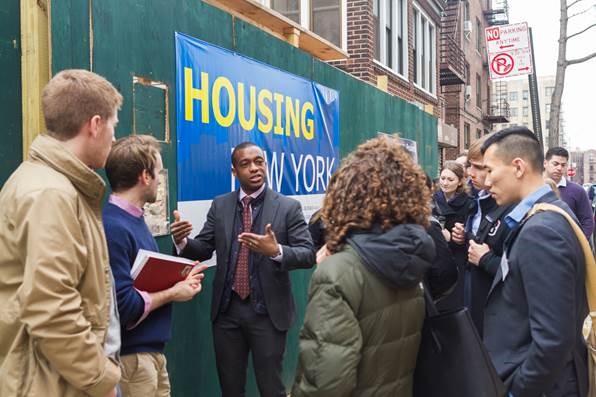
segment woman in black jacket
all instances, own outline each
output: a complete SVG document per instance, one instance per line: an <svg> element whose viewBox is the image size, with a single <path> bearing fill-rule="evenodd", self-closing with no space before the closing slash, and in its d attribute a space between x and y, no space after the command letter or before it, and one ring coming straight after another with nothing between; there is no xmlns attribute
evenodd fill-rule
<svg viewBox="0 0 596 397"><path fill-rule="evenodd" d="M448 242L451 240L451 233L456 223L464 224L468 216L470 210L474 203L473 199L467 193L468 187L463 166L455 161L446 161L441 171L439 183L441 188L433 196L434 202L433 215L440 220L443 225L443 233ZM459 272L457 284L452 293L443 300L437 305L440 310L446 310L455 309L463 306L464 302L463 268L467 262L467 254L465 246L454 244L449 244L450 248L456 262Z"/></svg>
<svg viewBox="0 0 596 397"><path fill-rule="evenodd" d="M468 195L468 187L463 166L453 161L446 161L441 171L439 182L440 190L433 194L434 204L433 215L444 223L443 227L450 234L455 223L463 223L467 217L470 207L473 202L472 198Z"/></svg>

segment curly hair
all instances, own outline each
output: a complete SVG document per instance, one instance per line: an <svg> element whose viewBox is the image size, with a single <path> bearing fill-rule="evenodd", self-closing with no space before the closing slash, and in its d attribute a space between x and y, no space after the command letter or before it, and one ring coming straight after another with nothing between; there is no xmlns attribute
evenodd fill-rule
<svg viewBox="0 0 596 397"><path fill-rule="evenodd" d="M331 177L324 201L322 212L327 238L327 249L333 253L339 250L350 232L356 230L370 230L376 223L384 232L399 224L417 224L427 227L430 215L430 192L425 183L425 175L423 170L413 162L409 154L401 145L396 137L381 136L365 142L344 159L336 173Z"/></svg>

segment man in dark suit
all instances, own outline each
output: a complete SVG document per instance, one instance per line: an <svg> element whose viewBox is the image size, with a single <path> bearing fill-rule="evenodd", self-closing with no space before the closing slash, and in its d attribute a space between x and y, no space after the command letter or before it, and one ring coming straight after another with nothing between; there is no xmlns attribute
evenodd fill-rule
<svg viewBox="0 0 596 397"><path fill-rule="evenodd" d="M187 238L193 226L187 221L180 221L177 211L171 228L178 255L201 261L209 259L215 250L218 257L213 289L211 316L218 373L223 397L244 396L246 377L248 353L252 352L255 374L261 397L286 397L286 392L282 379L282 364L287 332L295 318L295 308L288 270L312 267L315 262L315 252L299 202L283 196L266 187L266 162L262 150L252 142L245 142L235 147L232 156L232 173L240 182L240 190L216 197L213 201L202 230L194 239Z"/></svg>
<svg viewBox="0 0 596 397"><path fill-rule="evenodd" d="M504 220L507 214L512 210L514 205L499 206L488 190L485 182L486 176L481 149L488 136L471 143L468 153L468 174L476 192L474 196L474 204L467 217L465 224L456 223L452 231L452 243L466 245L467 254L467 262L463 268L464 272L464 304L468 309L478 332L482 337L483 331L483 319L485 302L496 272L500 264L504 242L510 231Z"/></svg>
<svg viewBox="0 0 596 397"><path fill-rule="evenodd" d="M499 206L519 202L505 219L512 231L506 240L504 253L487 299L484 321L484 340L497 371L513 397L584 397L587 392L586 350L582 342L582 323L587 314L585 286L585 260L575 233L564 217L556 213L547 211L526 217L534 203L547 202L558 206L571 214L569 207L557 198L542 178L543 155L541 145L530 130L524 127L512 127L493 134L483 145L484 161L488 174L485 182Z"/></svg>

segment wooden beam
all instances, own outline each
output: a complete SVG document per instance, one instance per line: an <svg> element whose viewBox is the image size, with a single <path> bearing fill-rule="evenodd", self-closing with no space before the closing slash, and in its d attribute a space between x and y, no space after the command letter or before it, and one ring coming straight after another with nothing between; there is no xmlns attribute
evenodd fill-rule
<svg viewBox="0 0 596 397"><path fill-rule="evenodd" d="M45 130L45 126L41 106L41 97L42 91L50 78L50 51L49 18L50 12L48 0L21 0L21 37L22 55L21 59L22 87L22 109L23 159L27 158L30 145L35 138L40 132Z"/></svg>
<svg viewBox="0 0 596 397"><path fill-rule="evenodd" d="M386 92L388 92L388 76L386 75L377 75L377 88L378 88Z"/></svg>
<svg viewBox="0 0 596 397"><path fill-rule="evenodd" d="M294 27L289 27L284 29L284 35L286 39L286 41L295 47L299 47L300 39L300 31Z"/></svg>
<svg viewBox="0 0 596 397"><path fill-rule="evenodd" d="M332 43L281 14L265 6L254 0L203 0L207 3L258 27L263 30L299 48L324 61L344 59L348 58L347 53Z"/></svg>

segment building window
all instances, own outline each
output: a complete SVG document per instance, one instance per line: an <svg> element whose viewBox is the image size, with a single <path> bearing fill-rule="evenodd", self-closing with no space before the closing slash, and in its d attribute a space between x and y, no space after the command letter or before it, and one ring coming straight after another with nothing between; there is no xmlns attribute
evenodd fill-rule
<svg viewBox="0 0 596 397"><path fill-rule="evenodd" d="M529 94L528 90L523 90L522 95L522 99L524 100L528 100L528 96Z"/></svg>
<svg viewBox="0 0 596 397"><path fill-rule="evenodd" d="M554 87L546 87L545 90L545 94L546 98L545 99L550 102L554 89Z"/></svg>
<svg viewBox="0 0 596 397"><path fill-rule="evenodd" d="M341 32L342 28L341 5L341 0L311 0L311 25L310 29L317 34L339 47L341 47Z"/></svg>
<svg viewBox="0 0 596 397"><path fill-rule="evenodd" d="M464 149L468 149L470 144L470 126L468 123L464 123Z"/></svg>
<svg viewBox="0 0 596 397"><path fill-rule="evenodd" d="M404 77L407 76L408 56L407 45L408 41L407 34L407 5L406 0L373 0L373 14L375 34L375 59Z"/></svg>
<svg viewBox="0 0 596 397"><path fill-rule="evenodd" d="M480 139L482 136L482 130L478 129L476 131L476 139Z"/></svg>
<svg viewBox="0 0 596 397"><path fill-rule="evenodd" d="M415 83L421 88L432 94L436 94L436 30L435 26L427 16L422 11L416 3L414 5L414 43L415 69L414 73L415 79Z"/></svg>
<svg viewBox="0 0 596 397"><path fill-rule="evenodd" d="M529 110L527 106L524 106L522 109L522 116L526 117L529 116Z"/></svg>
<svg viewBox="0 0 596 397"><path fill-rule="evenodd" d="M514 107L510 108L510 116L513 117L517 117L518 115L518 108Z"/></svg>
<svg viewBox="0 0 596 397"><path fill-rule="evenodd" d="M470 67L469 63L466 62L465 67L465 71L466 85L470 85Z"/></svg>
<svg viewBox="0 0 596 397"><path fill-rule="evenodd" d="M481 82L481 78L479 74L476 74L476 106L479 108L483 107L482 106L482 96L481 87L482 83Z"/></svg>
<svg viewBox="0 0 596 397"><path fill-rule="evenodd" d="M345 0L269 0L270 7L285 16L329 41L339 47L342 47L343 36L342 32L346 24L347 15L344 11L345 5Z"/></svg>
<svg viewBox="0 0 596 397"><path fill-rule="evenodd" d="M463 8L464 6L464 19L465 21L469 21L470 19L470 8L469 3L468 1L464 1Z"/></svg>
<svg viewBox="0 0 596 397"><path fill-rule="evenodd" d="M271 0L271 8L275 10L290 19L300 24L300 0Z"/></svg>
<svg viewBox="0 0 596 397"><path fill-rule="evenodd" d="M545 106L545 108L546 114L550 114L550 112L551 104L549 103L548 102Z"/></svg>
<svg viewBox="0 0 596 397"><path fill-rule="evenodd" d="M476 49L480 54L482 50L483 36L484 31L483 31L481 23L479 19L476 19L476 25L477 29L476 34Z"/></svg>
<svg viewBox="0 0 596 397"><path fill-rule="evenodd" d="M517 101L518 97L518 93L515 91L513 91L509 93L509 101Z"/></svg>

